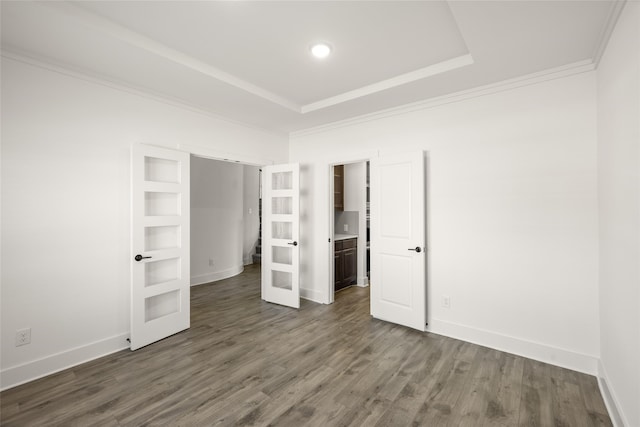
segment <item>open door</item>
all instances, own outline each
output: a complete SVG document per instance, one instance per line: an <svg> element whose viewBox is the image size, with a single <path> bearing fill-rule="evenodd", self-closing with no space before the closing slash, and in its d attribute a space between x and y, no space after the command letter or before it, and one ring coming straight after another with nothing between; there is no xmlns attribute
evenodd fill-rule
<svg viewBox="0 0 640 427"><path fill-rule="evenodd" d="M373 317L424 331L426 326L426 310L425 197L425 176L424 159L422 151L376 158L371 161L371 262L370 295L371 313Z"/></svg>
<svg viewBox="0 0 640 427"><path fill-rule="evenodd" d="M299 290L299 164L294 164L266 166L262 170L262 237L262 298L266 301L295 308L299 308L300 303Z"/></svg>
<svg viewBox="0 0 640 427"><path fill-rule="evenodd" d="M190 327L190 154L183 152L142 145L134 145L132 149L131 166L132 191L131 202L132 215L131 240L131 350L135 350Z"/></svg>

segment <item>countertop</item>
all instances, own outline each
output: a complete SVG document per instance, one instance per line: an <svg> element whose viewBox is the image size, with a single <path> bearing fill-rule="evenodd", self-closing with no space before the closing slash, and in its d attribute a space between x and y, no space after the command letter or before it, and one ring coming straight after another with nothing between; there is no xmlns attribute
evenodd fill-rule
<svg viewBox="0 0 640 427"><path fill-rule="evenodd" d="M335 234L334 237L334 241L339 241L354 238L358 238L358 235L352 234Z"/></svg>

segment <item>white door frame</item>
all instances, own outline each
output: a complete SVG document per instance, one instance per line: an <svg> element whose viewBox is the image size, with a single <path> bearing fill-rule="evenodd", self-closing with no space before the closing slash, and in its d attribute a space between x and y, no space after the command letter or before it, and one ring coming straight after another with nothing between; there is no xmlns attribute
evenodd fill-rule
<svg viewBox="0 0 640 427"><path fill-rule="evenodd" d="M335 300L334 266L335 246L333 241L335 222L334 191L334 184L333 167L337 165L343 165L369 161L380 156L380 151L376 151L364 156L346 156L336 160L329 161L327 168L327 176L329 184L328 188L329 216L329 225L328 229L329 239L328 247L329 273L328 282L326 288L325 300L327 304L332 304ZM429 293L430 264L429 225L430 220L429 209L430 205L429 200L429 180L427 179L429 172L429 155L428 151L424 151L425 173L425 213L426 217L425 222L425 266L426 270L425 285L425 304L427 308L427 320L429 311L428 309ZM424 330L429 330L427 325ZM370 180L370 192L372 184Z"/></svg>
<svg viewBox="0 0 640 427"><path fill-rule="evenodd" d="M376 151L363 156L345 156L335 160L329 161L327 167L327 174L329 185L328 197L329 207L329 214L328 235L327 242L328 246L329 274L327 286L325 288L326 293L323 297L327 304L332 304L335 300L335 273L334 269L335 243L333 239L335 232L334 182L334 174L333 167L339 165L355 164L369 161L373 158L378 157L378 152ZM366 269L366 261L365 266Z"/></svg>

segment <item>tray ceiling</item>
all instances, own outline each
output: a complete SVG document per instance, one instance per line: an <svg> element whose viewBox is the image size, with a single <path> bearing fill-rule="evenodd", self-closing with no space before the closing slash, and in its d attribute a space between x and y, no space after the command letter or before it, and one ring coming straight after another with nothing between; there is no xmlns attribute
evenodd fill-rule
<svg viewBox="0 0 640 427"><path fill-rule="evenodd" d="M2 53L37 60L124 85L235 120L281 132L296 131L549 70L568 69L595 63L621 4L615 1L446 1L270 2L129 1L125 2L2 2ZM331 56L321 61L308 53L312 42L327 41L333 48Z"/></svg>

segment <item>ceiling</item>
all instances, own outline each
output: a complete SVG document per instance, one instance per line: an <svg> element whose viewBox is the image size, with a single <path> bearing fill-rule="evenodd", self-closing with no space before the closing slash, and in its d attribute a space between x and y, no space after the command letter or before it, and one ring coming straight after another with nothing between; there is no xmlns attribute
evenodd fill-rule
<svg viewBox="0 0 640 427"><path fill-rule="evenodd" d="M525 1L471 1L162 1L21 2L2 1L2 54L32 59L122 85L227 118L274 131L289 133L521 77L596 64L623 3L615 0ZM327 41L333 48L331 56L321 61L308 53L312 42Z"/></svg>

